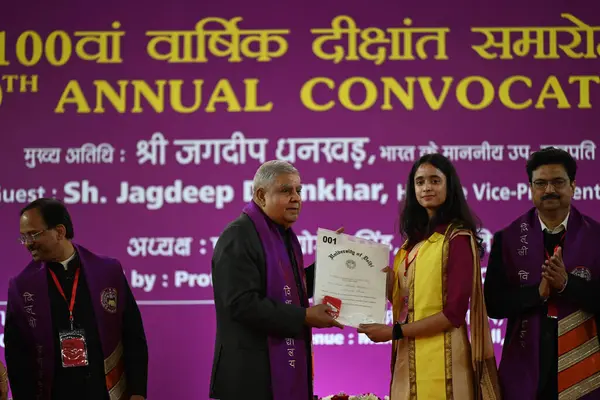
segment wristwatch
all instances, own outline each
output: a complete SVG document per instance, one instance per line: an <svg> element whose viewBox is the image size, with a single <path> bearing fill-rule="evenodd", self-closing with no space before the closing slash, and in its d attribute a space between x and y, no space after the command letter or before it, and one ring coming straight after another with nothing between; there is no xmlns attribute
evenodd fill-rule
<svg viewBox="0 0 600 400"><path fill-rule="evenodd" d="M393 336L392 334L393 340L400 340L404 338L404 335L402 329L402 324L401 324L397 322L397 323L394 324L393 329Z"/></svg>

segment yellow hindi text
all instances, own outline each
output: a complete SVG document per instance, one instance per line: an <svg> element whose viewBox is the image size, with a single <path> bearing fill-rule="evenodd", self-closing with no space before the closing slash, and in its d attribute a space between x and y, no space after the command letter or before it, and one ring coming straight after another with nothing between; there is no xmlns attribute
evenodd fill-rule
<svg viewBox="0 0 600 400"><path fill-rule="evenodd" d="M427 60L442 62L450 60L447 43L455 28L445 27L427 27L415 26L412 18L404 18L401 26L391 27L371 26L361 27L350 15L340 15L332 19L330 27L311 29L313 35L312 52L319 59L334 63L368 61L376 65L381 65L387 62L399 62ZM536 60L567 59L597 59L600 55L600 47L597 42L595 33L600 31L600 27L590 26L570 13L561 13L561 17L568 24L552 26L510 26L488 27L479 26L471 27L473 42L469 44L470 49L479 57L486 60L513 60L521 58L532 58Z"/></svg>
<svg viewBox="0 0 600 400"><path fill-rule="evenodd" d="M72 35L62 30L56 30L44 37L34 30L28 30L18 35L12 52L8 51L6 31L0 31L0 66L11 66L11 58L15 59L19 64L29 67L33 67L46 62L52 66L58 67L63 66L74 58L86 61L91 61L100 64L117 64L123 62L122 53L122 39L125 35L125 31L119 30L121 24L116 20L112 25L113 30L101 31L75 31Z"/></svg>

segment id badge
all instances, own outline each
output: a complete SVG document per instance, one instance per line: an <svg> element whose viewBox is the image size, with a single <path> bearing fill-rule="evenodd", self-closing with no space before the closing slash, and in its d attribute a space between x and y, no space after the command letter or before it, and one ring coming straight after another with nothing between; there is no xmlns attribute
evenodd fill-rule
<svg viewBox="0 0 600 400"><path fill-rule="evenodd" d="M89 366L89 362L85 334L84 330L73 330L71 331L66 331L60 332L59 337L61 353L62 365L65 368Z"/></svg>

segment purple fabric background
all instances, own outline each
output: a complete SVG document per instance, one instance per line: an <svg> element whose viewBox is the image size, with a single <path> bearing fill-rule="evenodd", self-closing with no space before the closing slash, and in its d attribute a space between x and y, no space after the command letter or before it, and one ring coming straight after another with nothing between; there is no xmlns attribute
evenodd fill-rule
<svg viewBox="0 0 600 400"><path fill-rule="evenodd" d="M351 183L383 183L389 198L383 205L378 201L305 202L303 212L295 228L300 237L304 229L315 235L318 226L334 229L344 225L348 234L367 228L385 235L393 235L398 213L396 185L404 186L411 162L388 162L380 158L379 145L396 145L478 145L487 140L491 145L528 144L535 150L542 144L578 145L587 139L599 142L597 108L600 84L590 83L591 109L578 109L578 84L568 85L569 75L597 75L599 58L574 60L563 56L558 60L535 60L531 56L502 61L481 59L469 46L483 42L482 35L470 32L470 26L573 26L559 15L567 11L591 26L600 25L600 6L589 2L574 4L565 1L541 2L505 1L494 10L489 3L465 1L452 4L439 0L422 3L384 1L331 3L313 1L296 3L268 1L174 2L70 2L49 5L40 1L5 4L0 15L0 33L5 30L8 66L0 66L0 74L39 74L39 92L7 94L5 81L0 81L4 94L0 110L0 196L0 239L4 245L4 263L0 271L0 317L4 317L8 278L18 273L30 259L18 242L18 211L26 203L5 203L5 189L44 187L62 199L66 182L88 180L107 198L106 204L70 204L78 242L95 252L120 258L132 285L134 272L159 276L153 291L133 288L142 310L150 348L149 399L207 399L215 327L211 288L205 275L203 285L173 287L176 270L209 275L212 241L230 220L238 216L246 200L242 194L243 180L251 180L259 163L250 159L245 165L219 164L204 159L200 165L179 165L174 158L175 146L167 146L166 166L138 165L135 145L161 131L170 142L177 139L228 139L237 130L247 138L268 138L267 159L274 158L278 138L368 137L367 154L375 156L374 163L357 170L351 164L302 161L296 162L305 183L340 177ZM528 93L539 94L547 76L555 75L563 85L572 109L557 109L555 101L547 100L545 109L509 110L498 102L481 111L469 111L458 105L453 89L440 111L431 111L417 93L414 111L403 110L397 101L393 111L348 111L339 106L327 112L312 112L302 105L299 94L303 83L316 76L330 77L339 84L348 77L363 76L377 82L380 77L430 76L438 93L442 75L459 79L472 75L486 76L496 87L509 76L524 75L533 79L533 89L515 86L513 97L522 101ZM228 113L219 105L217 113L178 114L169 110L157 115L149 106L143 113L119 115L108 106L106 113L77 115L71 106L64 115L53 111L68 80L78 80L93 108L95 100L92 80L159 79L205 80L208 89L220 78L229 78L243 103L242 79L259 78L259 102L272 101L275 107L268 113ZM153 60L146 54L145 30L191 30L204 17L232 18L242 16L241 29L290 29L288 54L265 64L249 60L235 64L213 57L205 64L170 64ZM403 18L412 17L414 27L450 27L447 42L448 60L387 61L379 67L370 61L334 63L318 59L311 51L312 28L330 28L331 20L338 15L352 16L359 27L401 27ZM376 345L350 330L315 331L315 392L323 396L344 390L351 393L371 391L381 395L388 394L390 345ZM63 67L53 67L44 62L32 67L18 66L13 50L19 33L32 29L44 37L54 30L106 30L116 19L127 33L122 42L123 64L103 65L72 59ZM472 187L486 182L513 190L527 181L523 159L511 161L505 148L503 161L456 161L469 201L490 233L502 228L532 205L526 196L505 201L477 200ZM145 186L170 184L182 178L184 185L232 185L235 190L234 200L218 210L211 204L165 204L160 210L149 210L142 205L116 203L121 180ZM191 256L129 256L127 249L131 237L192 237ZM114 164L67 165L64 161L66 149L89 143L109 143L116 148ZM594 160L579 160L578 184L595 190L591 198L577 200L580 211L600 219L596 204L600 197L597 174L596 150ZM24 147L61 147L61 164L44 164L32 169L24 165ZM498 357L506 323L491 321ZM306 263L314 261L314 249L305 253ZM321 86L319 96L322 101L328 93ZM393 248L401 244L394 234ZM472 88L474 99L481 92Z"/></svg>

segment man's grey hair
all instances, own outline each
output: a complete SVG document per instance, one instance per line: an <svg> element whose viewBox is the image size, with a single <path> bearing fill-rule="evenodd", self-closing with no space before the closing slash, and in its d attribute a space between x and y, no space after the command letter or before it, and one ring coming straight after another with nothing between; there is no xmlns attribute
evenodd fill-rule
<svg viewBox="0 0 600 400"><path fill-rule="evenodd" d="M266 162L261 165L254 176L253 185L253 194L256 194L258 189L265 189L274 183L278 176L284 174L299 174L298 170L293 165L288 162L279 160L272 160Z"/></svg>

